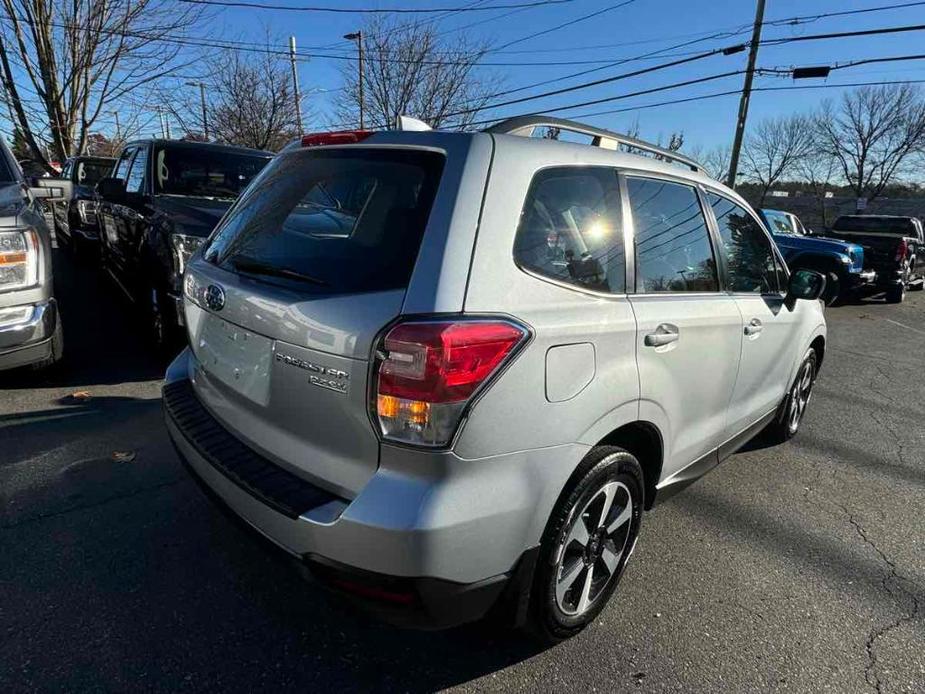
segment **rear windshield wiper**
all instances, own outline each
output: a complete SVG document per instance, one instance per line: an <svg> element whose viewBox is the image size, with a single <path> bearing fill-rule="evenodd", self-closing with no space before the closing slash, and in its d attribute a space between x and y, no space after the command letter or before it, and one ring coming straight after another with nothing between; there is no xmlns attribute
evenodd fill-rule
<svg viewBox="0 0 925 694"><path fill-rule="evenodd" d="M258 275L270 276L305 282L321 286L327 286L328 282L292 269L275 265L240 255L235 255L228 260L234 268L242 272Z"/></svg>

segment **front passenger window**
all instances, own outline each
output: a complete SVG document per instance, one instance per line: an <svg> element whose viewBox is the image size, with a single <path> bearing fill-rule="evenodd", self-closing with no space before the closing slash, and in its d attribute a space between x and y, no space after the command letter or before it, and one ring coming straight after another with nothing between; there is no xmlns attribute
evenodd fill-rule
<svg viewBox="0 0 925 694"><path fill-rule="evenodd" d="M613 169L598 167L557 167L543 170L536 174L530 186L515 240L514 257L520 267L547 277L588 289L611 293L625 293L625 263L617 176Z"/></svg>
<svg viewBox="0 0 925 694"><path fill-rule="evenodd" d="M770 240L756 220L744 208L728 199L712 193L707 193L707 197L716 218L726 260L730 291L738 293L758 293L765 294L779 291L777 266Z"/></svg>

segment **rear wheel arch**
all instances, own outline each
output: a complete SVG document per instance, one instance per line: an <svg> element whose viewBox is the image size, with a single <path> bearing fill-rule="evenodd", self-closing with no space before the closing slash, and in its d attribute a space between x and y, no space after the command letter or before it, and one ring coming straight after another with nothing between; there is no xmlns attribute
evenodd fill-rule
<svg viewBox="0 0 925 694"><path fill-rule="evenodd" d="M652 507L656 493L656 487L661 476L664 454L663 438L658 428L650 422L642 421L636 421L624 425L614 430L598 442L596 446L616 446L624 449L633 455L639 462L642 468L644 478L645 506L647 510Z"/></svg>

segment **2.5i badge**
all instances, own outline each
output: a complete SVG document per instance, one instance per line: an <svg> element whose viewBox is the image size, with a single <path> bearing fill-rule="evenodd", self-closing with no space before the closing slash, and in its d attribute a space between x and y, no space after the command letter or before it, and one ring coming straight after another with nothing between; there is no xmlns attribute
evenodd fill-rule
<svg viewBox="0 0 925 694"><path fill-rule="evenodd" d="M302 369L309 372L309 384L346 394L348 392L349 374L345 371L321 365L302 359L277 352L275 356L276 361L284 364Z"/></svg>

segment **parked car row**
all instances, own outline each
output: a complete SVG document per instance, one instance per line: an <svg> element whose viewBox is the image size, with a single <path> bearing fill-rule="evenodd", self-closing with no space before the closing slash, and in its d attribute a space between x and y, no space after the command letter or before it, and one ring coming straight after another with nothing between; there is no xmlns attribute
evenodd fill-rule
<svg viewBox="0 0 925 694"><path fill-rule="evenodd" d="M188 260L245 187L273 156L270 152L216 144L151 139L129 142L116 159L77 157L67 162L62 173L72 182L74 192L70 201L56 203L54 211L55 232L65 246L79 254L91 246L102 270L138 308L154 349L176 349L183 342L182 313L178 308L183 271Z"/></svg>
<svg viewBox="0 0 925 694"><path fill-rule="evenodd" d="M922 221L913 217L874 215L846 215L838 217L828 235L818 235L807 230L795 214L778 210L762 209L761 215L791 269L805 268L822 272L829 279L825 298L828 303L867 293L883 292L888 303L901 303L907 289L921 290L925 284L925 239Z"/></svg>

